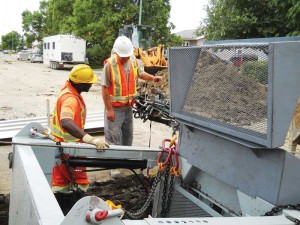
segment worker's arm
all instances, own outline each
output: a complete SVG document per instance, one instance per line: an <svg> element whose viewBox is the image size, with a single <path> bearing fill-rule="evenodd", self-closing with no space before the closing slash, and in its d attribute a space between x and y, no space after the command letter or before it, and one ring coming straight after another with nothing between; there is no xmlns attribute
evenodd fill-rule
<svg viewBox="0 0 300 225"><path fill-rule="evenodd" d="M102 96L106 110L106 116L108 120L113 122L115 119L115 114L113 109L112 106L110 99L110 94L109 96L108 88L106 86L102 86Z"/></svg>
<svg viewBox="0 0 300 225"><path fill-rule="evenodd" d="M141 60L137 59L136 58L138 65L138 76L136 76L140 79L147 81L161 82L162 78L163 77L158 76L154 76L146 72L145 73L144 66Z"/></svg>
<svg viewBox="0 0 300 225"><path fill-rule="evenodd" d="M146 72L145 71L142 75L138 75L138 79L139 78L146 81L150 81L159 82L157 83L161 82L162 78L163 77L158 76L154 76Z"/></svg>
<svg viewBox="0 0 300 225"><path fill-rule="evenodd" d="M101 84L102 86L102 96L105 107L106 112L106 116L108 120L113 122L115 119L115 115L110 99L110 95L108 89L108 88L111 84L110 79L111 74L110 73L110 65L108 61L104 66L103 71Z"/></svg>
<svg viewBox="0 0 300 225"><path fill-rule="evenodd" d="M105 148L108 148L109 146L106 142L101 140L101 139L94 137L86 133L80 128L78 126L74 121L75 111L75 107L76 109L78 103L76 99L71 97L68 97L63 103L61 109L61 120L62 128L66 130L72 136L82 140L86 143L92 144L96 146L97 150L101 150Z"/></svg>
<svg viewBox="0 0 300 225"><path fill-rule="evenodd" d="M72 119L63 119L61 120L62 126L69 134L70 134L74 137L81 139L87 134L81 130L74 122Z"/></svg>

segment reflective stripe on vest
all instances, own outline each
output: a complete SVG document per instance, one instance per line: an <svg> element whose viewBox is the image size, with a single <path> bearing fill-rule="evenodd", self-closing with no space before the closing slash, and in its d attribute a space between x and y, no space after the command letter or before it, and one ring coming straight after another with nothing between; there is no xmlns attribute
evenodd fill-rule
<svg viewBox="0 0 300 225"><path fill-rule="evenodd" d="M58 98L57 103L54 110L52 122L51 126L51 130L52 134L60 139L60 141L67 142L78 142L81 140L79 139L74 137L67 132L61 127L60 114L60 108L59 110L57 109L58 105L62 103L62 100L69 96L72 96L77 98L79 105L81 113L80 118L74 118L74 121L79 128L83 130L85 124L85 120L86 114L85 105L78 96L74 95L67 87L65 89L61 91Z"/></svg>
<svg viewBox="0 0 300 225"><path fill-rule="evenodd" d="M129 69L130 67L128 78L121 64L122 63L118 61L116 56L109 58L108 61L110 63L111 81L111 85L108 89L110 95L110 99L113 106L122 106L128 104L130 104L133 99L136 95L137 94L136 89L136 81L138 72L138 68L136 60L134 56L130 58L129 62L128 60L129 65ZM132 63L135 62L135 65Z"/></svg>

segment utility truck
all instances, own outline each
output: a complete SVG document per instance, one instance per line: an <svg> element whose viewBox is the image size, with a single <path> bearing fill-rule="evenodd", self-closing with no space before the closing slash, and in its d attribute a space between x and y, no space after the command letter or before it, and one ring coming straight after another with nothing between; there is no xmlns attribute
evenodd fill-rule
<svg viewBox="0 0 300 225"><path fill-rule="evenodd" d="M67 67L72 67L77 64L83 64L87 63L86 56L86 41L82 39L77 38L72 35L56 35L43 38L43 63L47 65L53 69L59 69Z"/></svg>
<svg viewBox="0 0 300 225"><path fill-rule="evenodd" d="M208 42L202 46L182 47L168 47L169 59L168 63L170 95L170 114L180 123L178 143L172 139L163 139L161 147L147 147L110 145L109 149L101 152L95 150L95 146L82 143L55 143L48 134L48 130L37 122L28 123L13 139L13 152L9 157L12 174L10 196L9 225L29 224L54 225L220 225L294 225L300 223L300 158L295 147L300 144L299 100L300 66L299 61L300 37L286 37L282 38L251 39ZM109 206L103 199L95 196L86 196L77 201L65 216L51 190L53 166L63 164L69 169L78 166L101 168L150 169L156 167L158 171L153 178L144 205L137 205L134 211ZM256 61L244 61L239 69L230 60L238 50L255 51L258 57ZM285 148L286 138L292 122L292 129L291 151ZM78 184L74 182L74 191ZM64 154L69 156L63 160Z"/></svg>

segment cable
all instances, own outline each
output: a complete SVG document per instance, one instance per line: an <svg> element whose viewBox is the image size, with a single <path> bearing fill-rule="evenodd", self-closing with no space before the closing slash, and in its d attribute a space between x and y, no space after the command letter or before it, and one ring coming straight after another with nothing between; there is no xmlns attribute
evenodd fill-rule
<svg viewBox="0 0 300 225"><path fill-rule="evenodd" d="M111 170L111 168L107 169L109 168L100 168L102 169L98 168L100 169L96 169L84 170L74 170L77 172L93 172L100 171ZM117 168L112 168L115 169Z"/></svg>
<svg viewBox="0 0 300 225"><path fill-rule="evenodd" d="M133 169L130 169L138 179L142 185L145 190L146 193L148 193L147 187L146 187L144 183L138 175Z"/></svg>

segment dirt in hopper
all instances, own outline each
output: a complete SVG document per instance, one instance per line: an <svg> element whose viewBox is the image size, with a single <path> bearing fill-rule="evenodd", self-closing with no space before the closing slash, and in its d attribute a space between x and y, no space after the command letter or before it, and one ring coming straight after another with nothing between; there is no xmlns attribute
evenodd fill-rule
<svg viewBox="0 0 300 225"><path fill-rule="evenodd" d="M168 69L164 69L160 71L159 71L154 75L156 76L160 76L162 77L162 81L158 84L151 82L151 83L140 80L139 81L137 85L137 92L138 92L140 96L144 96L148 94L156 94L160 93L167 97L169 96L168 81Z"/></svg>
<svg viewBox="0 0 300 225"><path fill-rule="evenodd" d="M196 67L195 72L185 103L183 110L203 117L231 124L245 126L249 126L254 123L267 119L267 86L257 81L246 76L241 75L237 67L226 61L222 60L216 56L208 52L202 52L199 57Z"/></svg>
<svg viewBox="0 0 300 225"><path fill-rule="evenodd" d="M4 194L0 194L0 224L3 225L8 225L9 211L9 195Z"/></svg>
<svg viewBox="0 0 300 225"><path fill-rule="evenodd" d="M148 186L145 178L143 174L136 175L129 175L115 179L113 179L103 182L92 182L85 196L96 196L101 198L106 201L107 200L111 200L116 205L122 205L123 210L134 212L141 208L145 202L147 197L147 193L146 190ZM0 194L0 225L8 225L9 215L9 194Z"/></svg>
<svg viewBox="0 0 300 225"><path fill-rule="evenodd" d="M101 198L106 201L106 200L110 200L116 205L122 205L122 208L127 211L136 211L141 208L141 206L145 203L147 196L146 190L147 188L145 177L141 174L137 175L131 175L114 179L104 182L93 182L90 186L85 196L97 196Z"/></svg>

